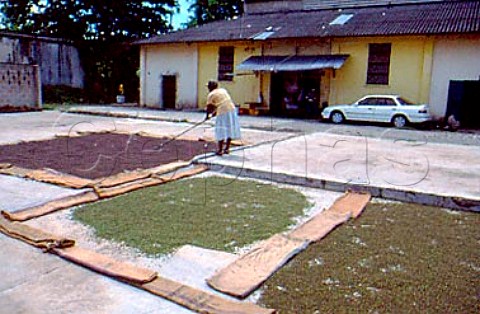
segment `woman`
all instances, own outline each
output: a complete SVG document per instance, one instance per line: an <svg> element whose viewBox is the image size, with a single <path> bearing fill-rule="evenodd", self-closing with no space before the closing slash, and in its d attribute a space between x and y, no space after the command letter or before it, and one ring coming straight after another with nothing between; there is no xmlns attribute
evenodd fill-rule
<svg viewBox="0 0 480 314"><path fill-rule="evenodd" d="M207 85L209 92L207 99L207 120L210 116L216 116L215 131L215 137L218 144L218 148L216 154L220 156L224 154L229 154L232 139L240 139L241 135L239 122L234 103L226 90L218 87L218 83L215 81L209 81Z"/></svg>

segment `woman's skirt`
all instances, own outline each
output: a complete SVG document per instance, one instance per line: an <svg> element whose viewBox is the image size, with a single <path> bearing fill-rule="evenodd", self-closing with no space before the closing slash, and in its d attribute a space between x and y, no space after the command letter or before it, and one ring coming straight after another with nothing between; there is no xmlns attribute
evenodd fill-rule
<svg viewBox="0 0 480 314"><path fill-rule="evenodd" d="M215 130L215 137L217 141L226 140L229 138L232 139L240 139L241 137L240 126L238 117L235 111L231 111L220 115L216 117Z"/></svg>

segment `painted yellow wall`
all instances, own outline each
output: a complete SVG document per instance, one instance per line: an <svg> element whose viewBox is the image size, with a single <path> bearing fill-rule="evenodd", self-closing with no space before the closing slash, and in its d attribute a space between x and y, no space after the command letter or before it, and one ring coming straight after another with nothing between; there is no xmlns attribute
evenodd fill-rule
<svg viewBox="0 0 480 314"><path fill-rule="evenodd" d="M355 38L335 39L332 43L332 54L349 54L350 56L342 68L336 71L331 81L331 87L329 101L330 105L336 104L349 103L367 94L399 94L415 102L428 103L434 40L428 37L381 37L377 38ZM368 47L370 43L392 43L389 85L367 85L366 80L368 61Z"/></svg>
<svg viewBox="0 0 480 314"><path fill-rule="evenodd" d="M235 46L234 70L242 62L250 56L261 54L260 48L254 44L242 43L231 43L205 43L199 45L198 84L198 102L199 108L204 108L208 91L206 87L207 82L212 79L217 80L218 70L218 51L220 46ZM220 86L227 89L231 95L234 102L238 105L243 105L247 102L256 102L258 99L260 82L259 77L250 72L245 72L244 75L236 75L232 81L219 81ZM239 73L235 70L237 74Z"/></svg>
<svg viewBox="0 0 480 314"><path fill-rule="evenodd" d="M287 40L285 41L261 42L250 43L243 42L205 43L199 44L199 58L198 71L199 75L198 88L199 92L198 97L198 102L200 109L205 106L206 99L208 91L204 85L211 79L217 79L218 59L218 50L220 46L235 46L235 68L250 56L261 55L292 55L296 53L305 55L324 54L330 53L330 42L323 40ZM232 82L226 81L221 81L220 85L228 90L236 103L241 106L245 106L245 103L258 101L260 88L262 89L264 100L267 105L270 99L270 90L271 74L267 72L254 75L251 71L241 72L235 70L235 76Z"/></svg>

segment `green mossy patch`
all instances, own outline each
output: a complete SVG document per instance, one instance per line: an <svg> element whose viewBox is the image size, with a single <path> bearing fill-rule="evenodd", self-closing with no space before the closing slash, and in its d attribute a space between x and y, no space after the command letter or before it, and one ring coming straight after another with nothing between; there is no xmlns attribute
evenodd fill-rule
<svg viewBox="0 0 480 314"><path fill-rule="evenodd" d="M282 188L249 180L241 180L217 177L208 177L183 180L159 186L140 190L111 199L87 205L75 210L74 219L94 228L96 235L102 238L123 242L148 254L161 254L168 253L183 245L188 244L230 252L283 231L293 224L293 218L300 216L310 204L304 195L292 189Z"/></svg>
<svg viewBox="0 0 480 314"><path fill-rule="evenodd" d="M278 309L280 313L345 313L349 312L362 313L480 313L480 213L451 212L436 208L410 204L390 203L383 204L371 203L360 217L341 226L320 242L309 247L266 282L261 302L265 306Z"/></svg>

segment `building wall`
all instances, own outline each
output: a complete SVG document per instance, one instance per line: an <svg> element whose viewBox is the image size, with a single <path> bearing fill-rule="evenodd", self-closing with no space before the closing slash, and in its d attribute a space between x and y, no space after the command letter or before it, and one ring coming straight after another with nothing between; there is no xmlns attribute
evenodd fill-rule
<svg viewBox="0 0 480 314"><path fill-rule="evenodd" d="M33 49L38 46L37 51L37 55L32 59L42 68L42 85L65 85L77 88L84 88L84 73L82 68L78 51L74 46L70 45L44 42L36 42L31 49Z"/></svg>
<svg viewBox="0 0 480 314"><path fill-rule="evenodd" d="M207 43L199 45L199 62L198 66L199 70L198 91L199 89L198 105L201 109L205 107L206 100L208 93L206 86L207 82L212 79L217 80L218 72L218 51L220 46L234 46L234 69L244 60L253 55L259 55L262 49L255 43L250 44L241 42L226 42L224 43ZM248 102L254 102L258 101L260 82L260 77L250 72L246 72L239 75L235 75L232 81L219 81L220 86L226 88L229 92L237 105L241 106Z"/></svg>
<svg viewBox="0 0 480 314"><path fill-rule="evenodd" d="M40 66L43 85L66 85L72 87L83 88L84 84L84 73L82 68L78 51L74 46L57 40L52 40L37 38L25 35L4 35L0 34L0 63L23 64L36 64Z"/></svg>
<svg viewBox="0 0 480 314"><path fill-rule="evenodd" d="M220 46L235 46L235 53L234 68L251 56L266 55L293 55L297 54L302 55L330 54L330 42L323 40L280 40L282 41L258 42L250 43L246 42L204 43L199 45L199 80L198 85L199 95L198 102L200 108L204 108L208 91L205 87L206 82L211 79L217 79L218 63L218 50ZM276 91L270 91L271 76L271 72L254 73L250 71L246 72L241 72L235 71L235 75L233 81L221 81L220 85L229 91L237 105L244 106L248 103L258 102L261 90L266 105L269 106L270 93ZM322 83L321 91L325 91L328 88L323 87L323 82L327 85L329 81L327 77ZM320 102L327 101L328 94L323 93ZM326 71L327 74L331 72Z"/></svg>
<svg viewBox="0 0 480 314"><path fill-rule="evenodd" d="M143 46L141 49L141 60L140 64L141 68L141 81L140 104L155 107L163 108L162 99L162 75L175 75L177 80L177 87L176 108L197 108L197 103L198 57L197 46L184 44L172 44L170 45Z"/></svg>
<svg viewBox="0 0 480 314"><path fill-rule="evenodd" d="M20 106L41 107L41 89L39 75L39 67L34 65L8 64L4 63L0 63L0 106L10 105L13 106Z"/></svg>
<svg viewBox="0 0 480 314"><path fill-rule="evenodd" d="M449 84L450 80L480 80L480 35L473 36L454 36L439 38L436 41L433 56L433 65L431 81L430 100L430 106L434 114L440 117L445 115L447 106Z"/></svg>
<svg viewBox="0 0 480 314"><path fill-rule="evenodd" d="M343 67L335 72L331 85L329 104L335 104L350 103L367 94L399 94L414 102L423 103L428 103L429 97L431 71L434 40L428 37L400 37L382 38L356 38L334 39L332 46L332 53L348 54L350 55ZM370 43L392 43L389 81L389 85L376 85L366 84L368 61L368 48Z"/></svg>
<svg viewBox="0 0 480 314"><path fill-rule="evenodd" d="M305 55L322 54L346 54L350 55L343 67L338 70L325 70L321 80L321 96L320 103L336 104L349 103L367 94L399 94L414 102L429 104L432 112L438 118L445 113L448 94L448 85L450 80L478 80L480 76L480 36L471 37L449 37L411 36L356 38L340 38L330 41L322 40L291 40L211 43L164 45L142 47L142 93L141 104L161 106L161 75L168 74L177 75L178 88L177 101L177 108L204 107L208 91L204 85L211 79L217 79L218 69L218 51L220 46L235 46L235 68L250 56L259 55L292 55L296 53ZM221 81L220 85L228 89L236 103L241 106L258 101L261 89L267 106L270 99L270 92L271 72L256 73L235 71L233 81ZM389 85L366 85L369 43L392 43Z"/></svg>

